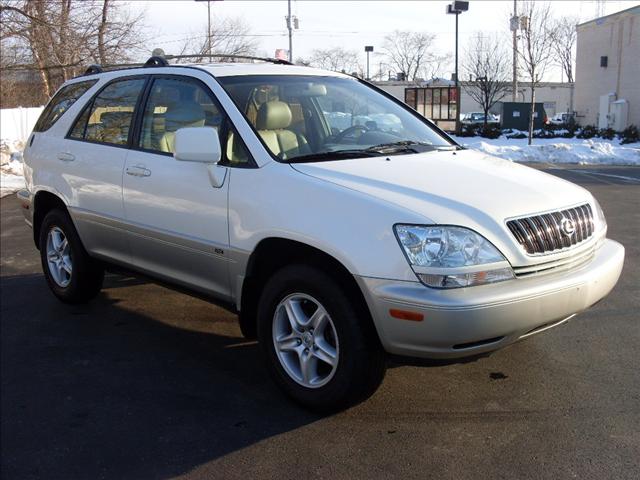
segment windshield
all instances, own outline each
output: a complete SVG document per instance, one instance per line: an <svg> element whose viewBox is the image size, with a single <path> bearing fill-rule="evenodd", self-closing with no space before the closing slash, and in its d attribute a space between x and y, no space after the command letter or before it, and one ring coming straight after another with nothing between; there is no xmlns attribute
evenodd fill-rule
<svg viewBox="0 0 640 480"><path fill-rule="evenodd" d="M435 130L423 119L400 104L355 79L335 77L284 75L247 75L239 76L216 77L258 133L264 143L278 160L290 162L329 160L342 158L386 155L408 154L444 148L450 148L454 145Z"/></svg>

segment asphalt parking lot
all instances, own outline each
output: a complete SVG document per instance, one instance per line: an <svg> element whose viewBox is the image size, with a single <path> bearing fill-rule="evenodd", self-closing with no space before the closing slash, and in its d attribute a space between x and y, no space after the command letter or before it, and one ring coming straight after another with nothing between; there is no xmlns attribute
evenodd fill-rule
<svg viewBox="0 0 640 480"><path fill-rule="evenodd" d="M341 413L325 417L311 414L290 403L269 380L254 343L242 339L233 315L207 303L144 281L109 274L102 295L85 307L60 304L47 289L33 244L14 195L1 200L1 331L1 476L8 479L49 478L53 479L240 478L383 478L638 479L640 473L640 168L571 166L547 170L591 189L602 205L609 223L609 236L626 245L626 264L619 284L606 300L562 326L482 358L464 362L392 362L381 389L366 403Z"/></svg>

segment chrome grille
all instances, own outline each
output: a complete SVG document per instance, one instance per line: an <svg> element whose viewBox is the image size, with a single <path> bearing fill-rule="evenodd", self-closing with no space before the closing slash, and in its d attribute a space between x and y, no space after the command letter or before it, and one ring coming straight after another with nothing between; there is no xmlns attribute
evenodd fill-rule
<svg viewBox="0 0 640 480"><path fill-rule="evenodd" d="M567 248L580 243L590 238L594 231L594 225L592 208L588 203L579 206L554 212L509 220L506 225L528 254L539 254L551 252Z"/></svg>

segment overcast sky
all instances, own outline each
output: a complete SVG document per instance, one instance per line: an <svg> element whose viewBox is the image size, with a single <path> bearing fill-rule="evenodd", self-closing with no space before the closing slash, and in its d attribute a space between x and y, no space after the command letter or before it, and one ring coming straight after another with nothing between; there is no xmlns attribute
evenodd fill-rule
<svg viewBox="0 0 640 480"><path fill-rule="evenodd" d="M300 28L294 32L294 57L308 57L313 49L340 46L361 52L364 61L363 45L373 45L376 51L380 51L385 35L395 30L426 31L436 36L436 47L439 52L454 55L454 17L444 14L448 1L317 1L297 0L292 2L292 12L299 18ZM145 10L152 39L149 50L160 46L168 54L177 52L185 38L204 33L206 29L207 4L192 0L129 1L134 10ZM259 42L261 54L273 56L277 48L289 48L285 20L287 9L287 0L260 1L224 0L211 2L212 17L242 17L250 26L251 32ZM513 9L513 1L493 1L471 0L469 11L460 16L460 45L463 50L472 34L480 31L487 34L508 34L508 19ZM553 0L551 4L556 16L575 15L584 21L596 18L597 1L565 1ZM622 1L611 0L602 3L605 15L637 5L639 1ZM545 80L560 80L560 70L554 69ZM372 58L372 71L377 69L381 59L377 55Z"/></svg>

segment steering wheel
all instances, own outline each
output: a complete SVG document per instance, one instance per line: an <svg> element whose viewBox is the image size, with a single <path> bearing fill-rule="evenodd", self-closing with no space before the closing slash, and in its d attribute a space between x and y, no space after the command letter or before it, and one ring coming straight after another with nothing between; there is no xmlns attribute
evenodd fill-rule
<svg viewBox="0 0 640 480"><path fill-rule="evenodd" d="M370 130L366 126L362 125L354 125L349 127L341 132L335 136L334 141L336 143L341 143L344 138L353 133L360 131L361 134Z"/></svg>

